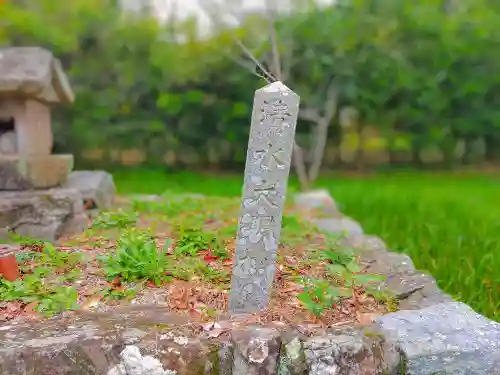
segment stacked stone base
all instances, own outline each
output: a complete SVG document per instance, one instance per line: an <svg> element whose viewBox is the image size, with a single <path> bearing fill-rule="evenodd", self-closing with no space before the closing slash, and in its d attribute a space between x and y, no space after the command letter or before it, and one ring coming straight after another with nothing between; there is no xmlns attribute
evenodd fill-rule
<svg viewBox="0 0 500 375"><path fill-rule="evenodd" d="M9 238L9 232L32 238L54 241L61 237L76 234L84 231L88 223L88 217L84 210L81 193L77 189L57 188L45 190L17 191L0 191L0 240L5 240Z"/></svg>
<svg viewBox="0 0 500 375"><path fill-rule="evenodd" d="M73 168L74 159L72 155L0 155L0 190L17 191L36 189L45 189L64 184L67 180L69 174Z"/></svg>

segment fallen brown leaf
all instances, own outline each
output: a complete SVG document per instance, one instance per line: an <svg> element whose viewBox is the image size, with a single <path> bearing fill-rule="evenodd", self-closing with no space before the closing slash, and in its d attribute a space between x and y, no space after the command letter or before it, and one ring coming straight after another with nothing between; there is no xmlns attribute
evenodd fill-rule
<svg viewBox="0 0 500 375"><path fill-rule="evenodd" d="M24 307L24 312L27 314L37 314L36 309L39 303L39 301L34 301L28 304Z"/></svg>
<svg viewBox="0 0 500 375"><path fill-rule="evenodd" d="M359 323L363 325L368 325L374 323L377 318L381 316L381 314L375 313L363 313L357 312L356 315Z"/></svg>

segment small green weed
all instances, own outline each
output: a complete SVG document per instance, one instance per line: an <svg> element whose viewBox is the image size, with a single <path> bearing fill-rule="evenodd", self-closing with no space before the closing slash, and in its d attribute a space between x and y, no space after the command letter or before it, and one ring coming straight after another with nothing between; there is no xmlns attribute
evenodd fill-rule
<svg viewBox="0 0 500 375"><path fill-rule="evenodd" d="M20 245L22 249L29 249L35 251L39 250L40 249L44 246L44 241L37 239L32 238L15 233L9 232L8 237L9 235L9 241L12 243L18 244Z"/></svg>
<svg viewBox="0 0 500 375"><path fill-rule="evenodd" d="M100 292L100 293L105 300L130 300L134 298L137 294L137 289L135 288L123 289L110 286Z"/></svg>
<svg viewBox="0 0 500 375"><path fill-rule="evenodd" d="M212 232L205 232L199 229L180 229L180 237L176 244L174 251L174 255L179 256L196 256L201 251L205 251L209 250L213 256L224 259L228 258L229 255L222 242L217 239L217 235Z"/></svg>
<svg viewBox="0 0 500 375"><path fill-rule="evenodd" d="M114 229L112 228L124 229L136 224L138 216L138 214L134 212L127 212L123 210L119 210L115 211L105 212L100 213L98 217L94 220L91 226L91 229Z"/></svg>
<svg viewBox="0 0 500 375"><path fill-rule="evenodd" d="M147 232L132 229L124 232L117 242L117 248L115 253L100 258L104 265L104 271L107 278L111 280L117 277L126 282L135 282L145 280L149 280L158 286L168 279L173 267L169 258L165 251L171 246L172 242L166 242L162 250L158 250L156 242L152 235Z"/></svg>
<svg viewBox="0 0 500 375"><path fill-rule="evenodd" d="M320 317L326 309L330 308L343 297L347 297L351 294L346 290L333 285L330 280L320 280L309 278L304 278L300 281L304 284L304 291L298 294L298 298L311 313L318 317Z"/></svg>
<svg viewBox="0 0 500 375"><path fill-rule="evenodd" d="M82 257L81 253L72 252L74 253L60 251L56 249L54 245L48 242L44 242L44 247L39 257L39 262L47 267L53 267L57 269L65 269L70 268L74 266L81 261Z"/></svg>
<svg viewBox="0 0 500 375"><path fill-rule="evenodd" d="M0 300L7 301L20 301L26 304L33 304L34 310L46 316L51 316L61 311L79 308L77 304L78 297L76 289L68 284L72 282L80 276L80 269L73 267L81 261L81 255L77 253L71 253L58 250L54 245L48 242L42 242L44 248L39 252L30 252L20 253L16 255L21 270L24 274L23 278L12 282L0 278Z"/></svg>
<svg viewBox="0 0 500 375"><path fill-rule="evenodd" d="M374 275L360 274L361 270L352 250L350 249L341 249L338 244L338 239L331 237L326 241L326 250L316 251L312 252L311 262L316 265L320 262L326 263L326 268L328 279L315 279L307 277L303 277L299 279L304 286L304 291L298 294L298 298L308 310L319 318L325 310L330 308L343 298L352 296L356 293L356 289L361 286L369 286L374 282L380 281L383 279Z"/></svg>
<svg viewBox="0 0 500 375"><path fill-rule="evenodd" d="M190 212L196 212L203 211L204 200L176 194L168 192L163 193L164 199L157 201L134 200L132 203L132 207L135 212L146 212L160 214L169 217L181 216L183 213Z"/></svg>
<svg viewBox="0 0 500 375"><path fill-rule="evenodd" d="M225 272L215 269L211 267L205 262L201 259L188 257L183 259L178 263L178 267L172 270L172 276L176 278L188 281L192 279L195 276L199 277L202 280L215 282L220 283L225 283L229 282L229 275Z"/></svg>
<svg viewBox="0 0 500 375"><path fill-rule="evenodd" d="M313 233L313 226L311 226L301 220L298 215L284 215L282 218L282 227L281 242L290 246L294 246L304 240L304 238Z"/></svg>

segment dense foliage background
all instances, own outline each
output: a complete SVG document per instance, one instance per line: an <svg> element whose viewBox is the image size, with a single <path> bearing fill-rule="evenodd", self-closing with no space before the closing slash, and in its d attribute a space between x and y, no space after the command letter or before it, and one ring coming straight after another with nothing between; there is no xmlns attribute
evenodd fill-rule
<svg viewBox="0 0 500 375"><path fill-rule="evenodd" d="M288 15L277 22L278 33L291 64L289 83L301 95L304 106L321 105L317 92L326 80L334 78L339 85L341 107L355 107L359 112L358 122L342 129L337 118L332 125L326 165L363 165L367 160L377 163L426 163L430 153L432 162L450 164L495 161L500 157L500 74L497 57L500 39L500 3L486 0L462 0L458 2L438 0L402 1L345 0L330 8ZM228 168L243 163L248 134L253 90L265 84L228 57L243 56L227 31L202 40L197 37L196 22L172 20L162 25L147 13L124 14L113 0L18 0L4 3L0 8L1 21L0 40L3 45L40 45L51 49L64 63L77 96L74 106L56 110L56 152L75 152L80 163L115 163ZM253 46L266 29L255 27L261 21L254 15L233 33ZM307 143L308 123L299 125L299 142ZM374 152L383 157L372 157Z"/></svg>

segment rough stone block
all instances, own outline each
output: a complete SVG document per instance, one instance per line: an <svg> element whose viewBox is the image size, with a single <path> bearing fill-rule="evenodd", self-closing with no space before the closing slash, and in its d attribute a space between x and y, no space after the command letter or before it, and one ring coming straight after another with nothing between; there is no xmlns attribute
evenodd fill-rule
<svg viewBox="0 0 500 375"><path fill-rule="evenodd" d="M293 337L292 339L287 342L283 342L280 357L279 367L278 374L289 375L303 375L307 374L307 366L305 354L303 346L303 342L297 337Z"/></svg>
<svg viewBox="0 0 500 375"><path fill-rule="evenodd" d="M231 332L231 338L233 345L233 353L234 357L233 368L233 375L275 375L278 368L281 345L281 338L277 330L265 328L250 328L248 329L236 330Z"/></svg>
<svg viewBox="0 0 500 375"><path fill-rule="evenodd" d="M44 189L58 186L66 182L67 178L73 167L73 155L39 155L35 156L7 155L0 155L0 190L17 190Z"/></svg>
<svg viewBox="0 0 500 375"><path fill-rule="evenodd" d="M449 302L436 305L420 310L407 310L389 314L378 318L375 324L387 340L395 345L405 358L406 362L406 374L411 375L427 375L431 374L456 375L500 375L500 324L494 322L475 312L467 305L457 302Z"/></svg>
<svg viewBox="0 0 500 375"><path fill-rule="evenodd" d="M367 273L384 275L388 276L403 272L410 272L416 270L412 260L408 255L381 250L374 250L376 251L364 252L362 255L362 262L365 267Z"/></svg>
<svg viewBox="0 0 500 375"><path fill-rule="evenodd" d="M85 231L89 224L89 219L92 219L85 213L78 213L80 214L75 214L68 218L63 224L59 231L61 237L67 237L77 235Z"/></svg>
<svg viewBox="0 0 500 375"><path fill-rule="evenodd" d="M430 284L426 284L420 289L415 291L411 295L404 299L399 301L399 308L402 310L416 310L428 307L447 302L454 302L453 298L442 291L437 285Z"/></svg>
<svg viewBox="0 0 500 375"><path fill-rule="evenodd" d="M338 214L338 211L336 203L327 190L315 190L313 191L305 192L294 195L294 203L296 207L300 209L311 210L317 210L325 214Z"/></svg>
<svg viewBox="0 0 500 375"><path fill-rule="evenodd" d="M321 230L328 233L338 235L344 235L342 234L351 235L363 235L363 230L360 224L352 219L347 217L342 217L340 218L323 218L314 220L314 224Z"/></svg>
<svg viewBox="0 0 500 375"><path fill-rule="evenodd" d="M76 171L71 173L65 186L68 188L79 190L85 203L86 209L91 210L95 209L104 210L108 210L112 207L116 190L112 175L104 171Z"/></svg>
<svg viewBox="0 0 500 375"><path fill-rule="evenodd" d="M376 236L363 235L355 234L342 238L341 244L346 247L349 247L359 251L365 252L376 251L387 250L387 246L382 239Z"/></svg>
<svg viewBox="0 0 500 375"><path fill-rule="evenodd" d="M360 331L352 329L344 329L331 332L330 334L311 338L304 343L306 361L309 369L308 375L344 374L361 375L395 374L395 370L400 368L400 357L397 353L394 346L385 342L381 337L368 337Z"/></svg>
<svg viewBox="0 0 500 375"><path fill-rule="evenodd" d="M85 215L83 210L81 194L77 190L71 189L52 189L48 190L37 190L17 192L11 191L6 191L0 192L0 239L7 239L9 230L28 237L53 241L57 239L68 231L74 235L75 231L84 229L85 225Z"/></svg>

